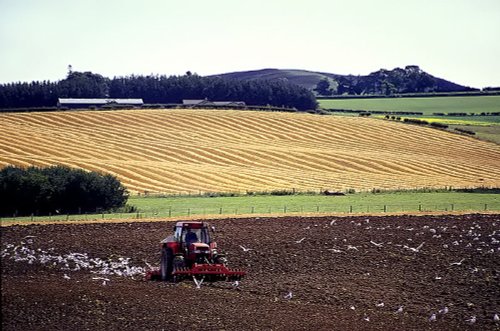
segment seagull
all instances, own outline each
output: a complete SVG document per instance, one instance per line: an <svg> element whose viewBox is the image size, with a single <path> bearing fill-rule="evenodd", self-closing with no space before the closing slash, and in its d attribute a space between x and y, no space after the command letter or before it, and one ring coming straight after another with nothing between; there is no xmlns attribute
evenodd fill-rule
<svg viewBox="0 0 500 331"><path fill-rule="evenodd" d="M500 322L500 318L498 314L494 314L493 319L495 322Z"/></svg>
<svg viewBox="0 0 500 331"><path fill-rule="evenodd" d="M336 253L342 253L343 251L333 248L329 249L328 250L333 252Z"/></svg>
<svg viewBox="0 0 500 331"><path fill-rule="evenodd" d="M449 311L448 307L445 306L444 308L438 311L439 314L443 314L443 315L448 313Z"/></svg>
<svg viewBox="0 0 500 331"><path fill-rule="evenodd" d="M290 291L284 296L285 297L283 298L288 300L292 298L293 296L292 292Z"/></svg>
<svg viewBox="0 0 500 331"><path fill-rule="evenodd" d="M332 220L330 223L330 225L331 227L334 223L335 225L336 220Z"/></svg>
<svg viewBox="0 0 500 331"><path fill-rule="evenodd" d="M429 321L429 322L433 322L436 321L437 318L435 313L434 313L430 316Z"/></svg>
<svg viewBox="0 0 500 331"><path fill-rule="evenodd" d="M435 280L440 280L443 278L439 276L437 276L436 275Z"/></svg>
<svg viewBox="0 0 500 331"><path fill-rule="evenodd" d="M351 311L352 310L355 310L355 306L350 306Z"/></svg>
<svg viewBox="0 0 500 331"><path fill-rule="evenodd" d="M350 250L354 250L358 251L358 248L356 246L348 245L347 244L347 249Z"/></svg>
<svg viewBox="0 0 500 331"><path fill-rule="evenodd" d="M245 246L239 245L240 248L245 252L247 252L252 250L254 249L247 248L243 247Z"/></svg>
<svg viewBox="0 0 500 331"><path fill-rule="evenodd" d="M154 269L145 259L143 260L146 265L151 269L149 270L153 270Z"/></svg>
<svg viewBox="0 0 500 331"><path fill-rule="evenodd" d="M370 318L369 317L365 315L363 319L368 322L370 321Z"/></svg>
<svg viewBox="0 0 500 331"><path fill-rule="evenodd" d="M399 306L400 307L396 310L395 314L396 312L398 314L403 312L403 306Z"/></svg>
<svg viewBox="0 0 500 331"><path fill-rule="evenodd" d="M237 288L239 286L239 282L240 281L236 280L232 283L233 288Z"/></svg>
<svg viewBox="0 0 500 331"><path fill-rule="evenodd" d="M296 241L294 242L298 244L299 244L304 240L307 238L305 237L301 238L300 240Z"/></svg>
<svg viewBox="0 0 500 331"><path fill-rule="evenodd" d="M404 245L403 247L412 251L418 253L424 244L426 242L422 242L419 246L415 248Z"/></svg>
<svg viewBox="0 0 500 331"><path fill-rule="evenodd" d="M215 234L216 231L215 226L212 225L211 228L211 229Z"/></svg>
<svg viewBox="0 0 500 331"><path fill-rule="evenodd" d="M475 323L477 319L476 320L476 316L473 316L469 319L465 321L469 323L469 324L473 324Z"/></svg>
<svg viewBox="0 0 500 331"><path fill-rule="evenodd" d="M454 265L460 266L465 259L464 257L463 260L462 258L459 262L455 262L449 264L453 266Z"/></svg>
<svg viewBox="0 0 500 331"><path fill-rule="evenodd" d="M71 279L67 274L64 274L63 278L68 280Z"/></svg>
<svg viewBox="0 0 500 331"><path fill-rule="evenodd" d="M110 279L102 277L94 277L91 279L96 280L103 280L102 285L105 286L108 284L106 283L110 281Z"/></svg>
<svg viewBox="0 0 500 331"><path fill-rule="evenodd" d="M378 302L380 303L375 304L375 306L380 308L384 307L384 303L382 302Z"/></svg>
<svg viewBox="0 0 500 331"><path fill-rule="evenodd" d="M370 241L370 243L371 243L377 247L382 247L382 244L384 243L377 243L373 241Z"/></svg>

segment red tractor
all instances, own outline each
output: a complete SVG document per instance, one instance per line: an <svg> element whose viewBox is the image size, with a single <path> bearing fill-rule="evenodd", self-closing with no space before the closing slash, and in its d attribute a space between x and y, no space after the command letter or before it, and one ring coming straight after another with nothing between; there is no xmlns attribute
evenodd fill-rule
<svg viewBox="0 0 500 331"><path fill-rule="evenodd" d="M197 222L177 222L174 228L174 234L169 236L161 241L161 254L160 269L149 271L146 275L146 279L156 280L171 281L176 282L191 276L199 287L203 281L238 280L242 278L246 273L240 270L231 270L226 265L227 261L224 255L218 252L216 242L211 240L210 236L209 225L205 222Z"/></svg>

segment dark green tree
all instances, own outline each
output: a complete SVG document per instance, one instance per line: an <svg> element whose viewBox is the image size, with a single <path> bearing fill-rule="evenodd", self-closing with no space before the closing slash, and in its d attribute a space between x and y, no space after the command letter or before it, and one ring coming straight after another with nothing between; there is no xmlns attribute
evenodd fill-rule
<svg viewBox="0 0 500 331"><path fill-rule="evenodd" d="M333 94L333 90L331 89L329 80L325 77L326 78L321 79L318 83L314 89L319 95L325 96L329 96Z"/></svg>

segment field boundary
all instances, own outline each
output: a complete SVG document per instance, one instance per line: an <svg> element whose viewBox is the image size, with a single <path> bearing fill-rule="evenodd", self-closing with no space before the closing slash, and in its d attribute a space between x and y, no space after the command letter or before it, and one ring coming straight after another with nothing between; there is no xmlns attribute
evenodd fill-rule
<svg viewBox="0 0 500 331"><path fill-rule="evenodd" d="M269 218L270 220L290 217L305 218L312 218L333 217L346 218L363 216L370 217L378 217L382 216L386 217L397 216L444 216L448 215L452 216L461 215L500 215L500 210L496 211L483 211L465 210L463 211L433 211L411 212L364 213L298 213L274 214L246 214L230 215L232 214L220 215L215 214L207 215L197 215L173 217L141 218L97 219L63 220L42 220L32 221L0 220L0 227L31 225L49 225L53 224L70 225L94 224L107 223L132 223L155 222L170 222L200 220L244 219Z"/></svg>

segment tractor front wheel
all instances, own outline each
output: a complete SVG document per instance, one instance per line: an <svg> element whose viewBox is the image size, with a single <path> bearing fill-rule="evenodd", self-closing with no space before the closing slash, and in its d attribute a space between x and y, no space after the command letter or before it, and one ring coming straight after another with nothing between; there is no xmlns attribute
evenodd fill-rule
<svg viewBox="0 0 500 331"><path fill-rule="evenodd" d="M166 281L170 279L171 277L172 272L173 268L173 254L170 248L165 247L162 249L161 256L160 271L161 275L161 279L162 281Z"/></svg>

